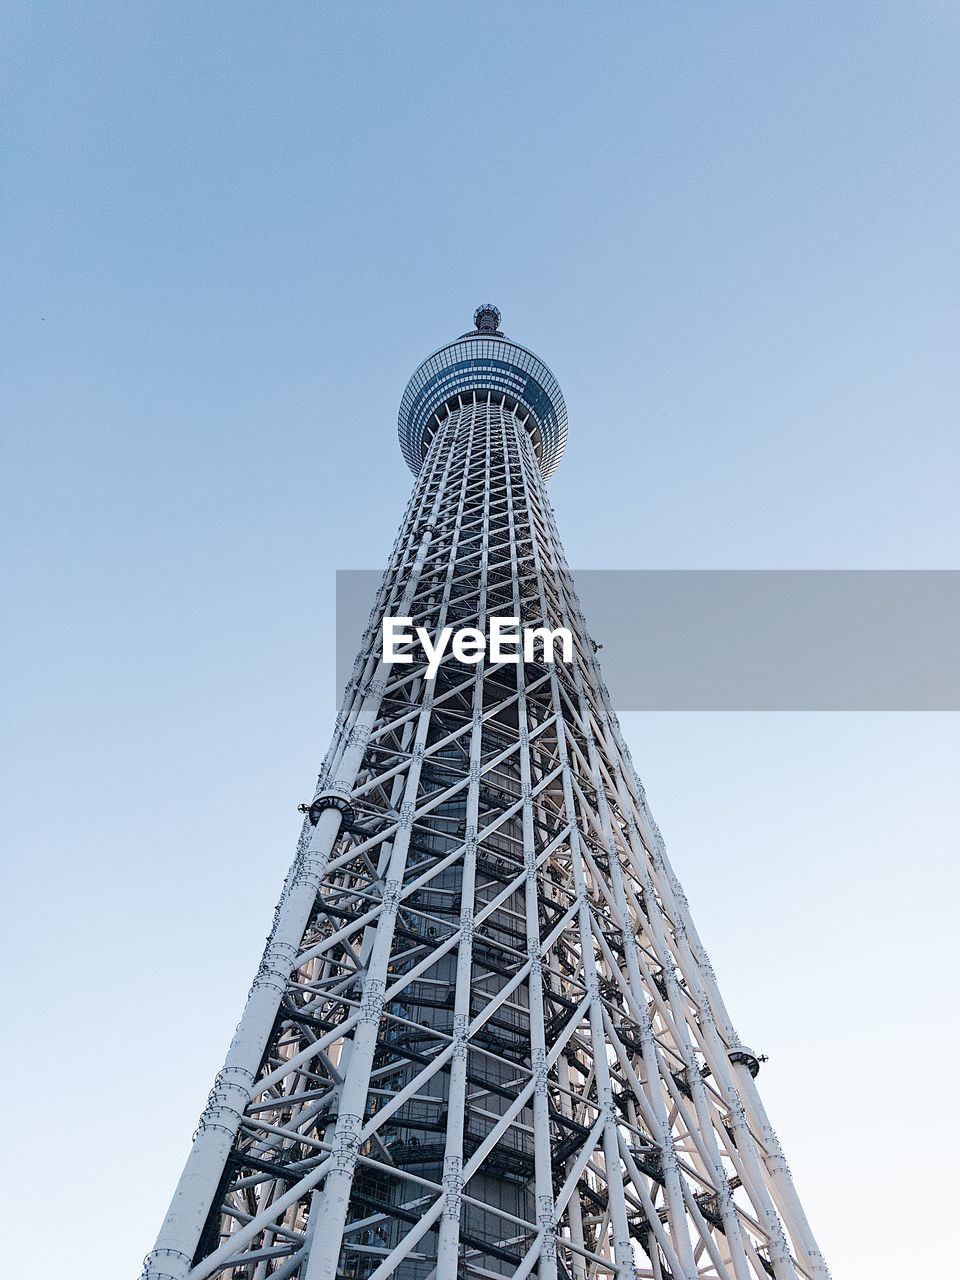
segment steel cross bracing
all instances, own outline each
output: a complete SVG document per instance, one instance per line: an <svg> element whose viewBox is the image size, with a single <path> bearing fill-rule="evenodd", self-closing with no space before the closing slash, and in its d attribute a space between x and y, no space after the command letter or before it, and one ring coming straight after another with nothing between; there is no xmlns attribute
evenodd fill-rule
<svg viewBox="0 0 960 1280"><path fill-rule="evenodd" d="M524 412L488 394L461 397L440 416L391 557L242 1021L200 1123L188 1162L154 1251L145 1260L144 1280L335 1280L446 1280L489 1277L790 1280L828 1277L754 1084L758 1061L737 1039L621 736L570 579ZM432 633L445 624L485 626L489 614L519 616L526 625L569 626L575 638L574 662L466 666L450 660L427 682L424 662L387 666L381 661L380 621L384 613L410 617Z"/></svg>

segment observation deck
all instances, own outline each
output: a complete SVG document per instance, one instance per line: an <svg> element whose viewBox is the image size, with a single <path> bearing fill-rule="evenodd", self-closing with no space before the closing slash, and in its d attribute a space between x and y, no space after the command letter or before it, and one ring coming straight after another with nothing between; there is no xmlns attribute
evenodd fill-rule
<svg viewBox="0 0 960 1280"><path fill-rule="evenodd" d="M418 474L437 425L447 412L460 406L460 398L488 392L523 419L530 434L545 480L555 472L565 447L567 431L567 412L563 395L552 372L533 352L508 338L500 331L500 311L486 303L474 312L475 329L436 350L421 363L408 383L399 408L399 437L401 449L413 473Z"/></svg>

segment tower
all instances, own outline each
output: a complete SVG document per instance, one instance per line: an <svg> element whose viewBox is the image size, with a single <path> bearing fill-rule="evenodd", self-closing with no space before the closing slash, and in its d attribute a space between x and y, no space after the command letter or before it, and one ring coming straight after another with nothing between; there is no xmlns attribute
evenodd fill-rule
<svg viewBox="0 0 960 1280"><path fill-rule="evenodd" d="M558 384L542 360L502 334L497 308L482 306L473 330L429 355L410 379L400 409L400 444L417 480L361 646L260 965L223 1069L218 1075L143 1280L388 1280L523 1279L788 1280L829 1277L754 1084L761 1060L736 1035L622 739L562 552L545 486L564 449L568 416ZM517 617L525 627L569 630L571 660L550 662L545 647L517 662L444 660L431 680L422 650L396 665L383 661L382 617L407 618L433 635L445 626L486 628L490 617Z"/></svg>

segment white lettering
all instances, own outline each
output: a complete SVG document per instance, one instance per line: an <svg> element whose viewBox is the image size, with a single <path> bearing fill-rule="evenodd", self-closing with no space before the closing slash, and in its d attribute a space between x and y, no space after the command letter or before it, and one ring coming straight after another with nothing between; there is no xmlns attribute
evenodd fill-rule
<svg viewBox="0 0 960 1280"><path fill-rule="evenodd" d="M429 634L424 627L416 627L416 633L428 661L426 676L427 681L434 679L453 630L450 626L442 628L435 644L431 642Z"/></svg>
<svg viewBox="0 0 960 1280"><path fill-rule="evenodd" d="M482 661L486 648L486 638L478 628L466 627L459 630L455 635L452 646L453 655L460 662L466 664L476 664Z"/></svg>
<svg viewBox="0 0 960 1280"><path fill-rule="evenodd" d="M555 662L554 646L558 638L561 643L561 660L566 663L572 662L572 636L569 629L561 627L552 631L547 628L530 628L524 630L524 661L529 662L534 661L535 644L539 641L541 648L544 662L551 663Z"/></svg>
<svg viewBox="0 0 960 1280"><path fill-rule="evenodd" d="M382 621L382 634L383 662L390 664L396 663L409 664L413 662L413 654L397 652L397 645L409 643L414 639L412 633L403 629L412 623L412 617L395 617L385 616Z"/></svg>
<svg viewBox="0 0 960 1280"><path fill-rule="evenodd" d="M466 665L481 663L489 650L489 660L494 664L528 662L534 661L538 645L545 663L556 662L555 649L559 640L562 661L569 664L573 659L572 633L566 628L521 628L519 618L494 616L488 618L488 636L476 627L442 627L434 639L425 627L417 626L411 631L412 617L385 617L382 621L382 646L384 663L411 664L415 656L408 650L418 642L426 661L425 679L435 679L445 654L449 651L457 661Z"/></svg>
<svg viewBox="0 0 960 1280"><path fill-rule="evenodd" d="M505 617L491 616L489 620L490 634L490 660L495 663L506 662L520 663L518 648L521 638L517 632L519 625L519 617ZM513 647L512 651L504 648L505 645Z"/></svg>

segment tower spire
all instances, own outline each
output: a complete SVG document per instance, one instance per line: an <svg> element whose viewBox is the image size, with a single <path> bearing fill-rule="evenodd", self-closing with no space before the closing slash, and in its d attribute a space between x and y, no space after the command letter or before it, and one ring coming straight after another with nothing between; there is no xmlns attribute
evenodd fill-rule
<svg viewBox="0 0 960 1280"><path fill-rule="evenodd" d="M483 304L474 312L474 322L477 331L482 334L493 334L499 332L501 320L501 312L491 304Z"/></svg>

